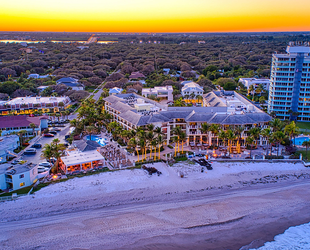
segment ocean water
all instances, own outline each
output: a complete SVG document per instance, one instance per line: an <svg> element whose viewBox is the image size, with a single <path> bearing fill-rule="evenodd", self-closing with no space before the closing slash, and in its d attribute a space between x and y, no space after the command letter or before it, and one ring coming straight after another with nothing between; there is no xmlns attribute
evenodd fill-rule
<svg viewBox="0 0 310 250"><path fill-rule="evenodd" d="M274 241L268 242L265 243L264 246L257 248L259 250L310 250L310 223L306 223L308 224L304 224L297 226L288 228L283 234L278 235L274 237Z"/></svg>

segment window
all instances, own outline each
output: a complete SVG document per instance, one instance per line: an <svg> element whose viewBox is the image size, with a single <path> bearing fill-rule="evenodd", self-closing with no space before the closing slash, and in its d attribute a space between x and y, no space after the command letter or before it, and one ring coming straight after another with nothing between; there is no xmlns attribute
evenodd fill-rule
<svg viewBox="0 0 310 250"><path fill-rule="evenodd" d="M21 187L25 186L25 182L21 182L23 183L20 183L20 187Z"/></svg>
<svg viewBox="0 0 310 250"><path fill-rule="evenodd" d="M20 180L22 178L24 178L24 174L23 174L19 175Z"/></svg>

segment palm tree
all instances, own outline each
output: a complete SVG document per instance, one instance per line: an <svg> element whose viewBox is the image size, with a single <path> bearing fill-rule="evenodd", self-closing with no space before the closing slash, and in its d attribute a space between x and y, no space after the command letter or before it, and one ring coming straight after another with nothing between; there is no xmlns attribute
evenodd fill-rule
<svg viewBox="0 0 310 250"><path fill-rule="evenodd" d="M255 128L251 128L249 131L249 134L252 135L255 141L256 146L257 144L257 140L258 140L260 136L261 128L257 127L253 127Z"/></svg>
<svg viewBox="0 0 310 250"><path fill-rule="evenodd" d="M89 136L89 140L91 141L91 134L94 133L95 129L96 131L95 126L91 125L86 127L86 132L87 132Z"/></svg>
<svg viewBox="0 0 310 250"><path fill-rule="evenodd" d="M259 84L256 89L255 92L259 94L262 93L266 92L265 91L265 90L262 84Z"/></svg>
<svg viewBox="0 0 310 250"><path fill-rule="evenodd" d="M227 137L227 135L225 131L221 129L219 133L219 134L218 138L222 140L223 144L224 148L225 146L225 141Z"/></svg>
<svg viewBox="0 0 310 250"><path fill-rule="evenodd" d="M240 144L240 139L242 134L244 130L244 127L242 126L237 126L235 127L234 127L233 131L236 137L239 144Z"/></svg>
<svg viewBox="0 0 310 250"><path fill-rule="evenodd" d="M294 147L295 145L295 135L296 137L299 133L299 129L296 125L294 121L291 122L291 123L285 126L284 130L285 134L286 134L290 137L289 138L291 142L293 137L294 139Z"/></svg>
<svg viewBox="0 0 310 250"><path fill-rule="evenodd" d="M54 154L53 149L53 145L51 144L45 144L42 149L41 157L42 157L46 159L50 162L51 158L53 158Z"/></svg>
<svg viewBox="0 0 310 250"><path fill-rule="evenodd" d="M159 156L158 158L160 159L160 153L162 144L163 146L164 140L162 136L163 135L159 135L157 138L158 147L159 149L158 148Z"/></svg>
<svg viewBox="0 0 310 250"><path fill-rule="evenodd" d="M306 160L308 160L308 154L307 151L308 153L308 148L310 144L310 141L305 141L301 144L304 146L306 146Z"/></svg>
<svg viewBox="0 0 310 250"><path fill-rule="evenodd" d="M220 129L220 125L218 124L211 124L210 129L209 129L212 133L213 135L214 133L214 136L218 136L219 133ZM219 139L218 137L217 138L217 145L218 147L219 142L218 138Z"/></svg>
<svg viewBox="0 0 310 250"><path fill-rule="evenodd" d="M229 153L231 153L232 143L232 141L236 139L236 136L233 131L229 129L229 130L226 131L226 136L228 140L228 143Z"/></svg>
<svg viewBox="0 0 310 250"><path fill-rule="evenodd" d="M127 139L129 135L129 130L122 130L120 134L120 135L122 138L124 143L127 143Z"/></svg>
<svg viewBox="0 0 310 250"><path fill-rule="evenodd" d="M200 95L198 95L197 98L198 102L201 103L202 103L203 99L204 98ZM201 106L202 106L202 105L201 104Z"/></svg>
<svg viewBox="0 0 310 250"><path fill-rule="evenodd" d="M250 86L248 90L248 94L250 94L251 92L252 96L252 101L254 101L255 90L254 85L250 85Z"/></svg>
<svg viewBox="0 0 310 250"><path fill-rule="evenodd" d="M20 144L21 146L24 142L24 138L25 140L24 135L28 133L27 132L26 130L21 130L16 134L18 134L20 142Z"/></svg>
<svg viewBox="0 0 310 250"><path fill-rule="evenodd" d="M173 138L172 136L172 142L176 143L175 144L174 146L175 150L175 156L176 158L177 150L177 146L179 142L179 137L178 136L174 136Z"/></svg>
<svg viewBox="0 0 310 250"><path fill-rule="evenodd" d="M154 149L154 162L156 159L156 150L158 141L157 138L154 138L150 141L151 151L153 147ZM151 158L151 152L150 154L150 160Z"/></svg>
<svg viewBox="0 0 310 250"><path fill-rule="evenodd" d="M140 147L142 155L141 160L142 161L143 161L144 155L144 151L146 156L146 141L142 138L140 136L138 143L138 144ZM146 157L145 158L146 160Z"/></svg>
<svg viewBox="0 0 310 250"><path fill-rule="evenodd" d="M271 127L273 132L279 131L283 129L284 128L284 124L280 119L276 118L272 119L269 123L270 127Z"/></svg>
<svg viewBox="0 0 310 250"><path fill-rule="evenodd" d="M187 136L185 132L182 132L179 136L179 141L181 142L182 146L182 155L184 151L183 152L183 147L184 143L186 140Z"/></svg>
<svg viewBox="0 0 310 250"><path fill-rule="evenodd" d="M60 106L60 110L63 110L64 106L65 106L63 102L59 102L58 105L59 108Z"/></svg>
<svg viewBox="0 0 310 250"><path fill-rule="evenodd" d="M252 146L254 141L254 137L253 136L249 136L246 138L246 143L247 141L248 145L250 145L250 157L252 157L251 153L252 151Z"/></svg>
<svg viewBox="0 0 310 250"><path fill-rule="evenodd" d="M199 129L203 135L204 134L208 134L209 131L211 126L210 125L206 123L202 123L201 126L201 128ZM201 142L202 140L202 135L201 136Z"/></svg>
<svg viewBox="0 0 310 250"><path fill-rule="evenodd" d="M261 131L261 135L265 138L266 138L267 143L266 148L266 155L268 155L268 150L269 142L271 146L270 140L272 137L272 132L270 128L268 127L269 128L264 129ZM271 149L270 152L271 154Z"/></svg>
<svg viewBox="0 0 310 250"><path fill-rule="evenodd" d="M154 128L155 128L154 124L148 124L147 127L147 131L152 132L153 132Z"/></svg>
<svg viewBox="0 0 310 250"><path fill-rule="evenodd" d="M277 131L273 133L273 138L277 144L278 149L277 150L277 157L279 153L279 149L280 143L282 143L283 142L286 136L285 135L283 131Z"/></svg>
<svg viewBox="0 0 310 250"><path fill-rule="evenodd" d="M134 137L130 139L128 143L129 146L133 148L134 148L134 151L135 149L138 157L138 163L139 161L139 152L137 146L138 146L138 142L135 137Z"/></svg>
<svg viewBox="0 0 310 250"><path fill-rule="evenodd" d="M153 131L154 130L150 130L152 131L147 133L147 138L149 142L150 150L150 160L152 156L152 155L154 140L155 142L155 137ZM156 144L155 145L156 147Z"/></svg>
<svg viewBox="0 0 310 250"><path fill-rule="evenodd" d="M34 123L30 123L29 125L31 129L32 127L32 132L34 136L35 134L35 128L37 127Z"/></svg>
<svg viewBox="0 0 310 250"><path fill-rule="evenodd" d="M178 154L179 152L179 138L182 132L183 132L180 126L177 126L172 129L174 135L177 136L178 140L177 139L178 150Z"/></svg>
<svg viewBox="0 0 310 250"><path fill-rule="evenodd" d="M66 120L70 119L67 117L70 115L70 111L69 110L65 110Z"/></svg>
<svg viewBox="0 0 310 250"><path fill-rule="evenodd" d="M52 143L56 145L57 147L58 145L60 142L60 140L58 138L54 138L56 139L53 139Z"/></svg>

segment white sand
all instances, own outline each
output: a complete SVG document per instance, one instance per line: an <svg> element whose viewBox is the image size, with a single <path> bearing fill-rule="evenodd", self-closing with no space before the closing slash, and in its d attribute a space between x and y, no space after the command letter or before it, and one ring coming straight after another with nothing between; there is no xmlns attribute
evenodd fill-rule
<svg viewBox="0 0 310 250"><path fill-rule="evenodd" d="M258 212L279 211L272 218L286 214L286 206L293 211L304 208L305 197L290 193L289 185L299 194L302 189L298 183L309 183L310 175L310 168L306 168L300 163L296 164L288 163L212 163L213 170L201 173L201 166L184 162L170 167L162 163L152 165L162 172L161 176L154 175L150 176L143 170L138 169L107 172L81 178L76 178L63 182L50 185L30 196L23 197L13 202L0 203L0 232L4 232L0 238L0 245L5 242L8 249L20 249L16 247L23 242L21 249L31 249L37 246L44 245L44 240L39 237L43 231L47 234L53 234L53 237L45 240L61 242L51 249L72 249L72 243L75 247L82 246L87 249L87 242L75 241L77 237L88 238L97 249L110 249L122 247L126 248L124 244L125 239L135 247L139 245L139 241L148 237L180 233L184 228L202 224L223 222L233 220ZM102 232L110 236L109 240L101 242ZM295 208L291 207L288 203L289 199L295 199ZM37 237L35 241L28 241L29 235ZM177 175L180 171L186 175L183 179ZM23 241L18 236L19 242L14 235L23 234ZM279 191L284 192L282 196L274 194ZM269 195L275 195L272 204ZM130 223L130 231L127 227L126 223ZM272 191L265 187L274 187ZM223 201L219 201L219 197L223 197ZM65 222L60 218L66 218ZM83 234L80 228L84 228Z"/></svg>

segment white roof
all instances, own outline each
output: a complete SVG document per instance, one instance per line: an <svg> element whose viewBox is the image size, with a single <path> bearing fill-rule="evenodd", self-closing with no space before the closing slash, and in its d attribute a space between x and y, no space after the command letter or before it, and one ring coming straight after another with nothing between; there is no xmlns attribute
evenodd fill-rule
<svg viewBox="0 0 310 250"><path fill-rule="evenodd" d="M11 105L14 104L27 104L31 103L33 104L50 103L58 102L63 102L69 97L63 96L65 97L18 97L11 100L6 103Z"/></svg>
<svg viewBox="0 0 310 250"><path fill-rule="evenodd" d="M187 83L183 86L185 87L182 87L182 91L191 91L196 90L203 91L203 88L196 83L194 82L189 82L191 83Z"/></svg>
<svg viewBox="0 0 310 250"><path fill-rule="evenodd" d="M72 166L81 164L85 163L89 163L95 161L104 160L104 158L97 150L93 150L93 151L82 152L78 151L71 151L67 153L70 155L62 157L61 158L61 159L66 166Z"/></svg>
<svg viewBox="0 0 310 250"><path fill-rule="evenodd" d="M121 88L115 87L111 89L110 89L109 93L120 93L124 90Z"/></svg>

